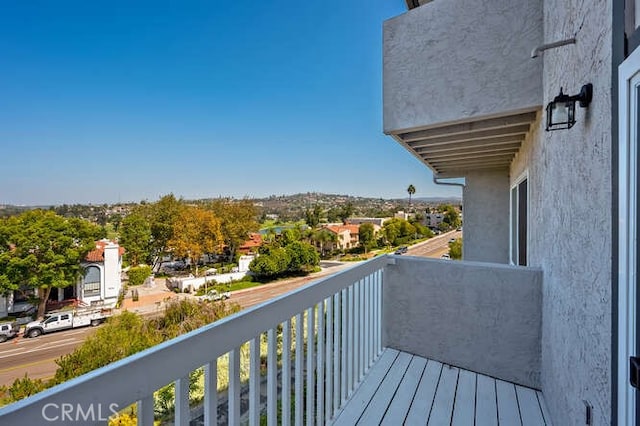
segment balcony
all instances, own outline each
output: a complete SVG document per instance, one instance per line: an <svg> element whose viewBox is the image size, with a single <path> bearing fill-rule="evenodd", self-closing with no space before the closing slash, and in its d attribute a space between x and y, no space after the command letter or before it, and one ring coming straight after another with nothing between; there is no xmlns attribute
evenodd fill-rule
<svg viewBox="0 0 640 426"><path fill-rule="evenodd" d="M152 425L154 420L153 392L168 384L175 383L175 424L260 424L262 416L270 424L397 424L405 420L407 424L459 424L481 424L551 424L540 389L541 284L543 275L538 269L468 262L457 262L400 256L382 256L144 351L1 409L0 424L43 424L50 418L57 424L105 424L111 406L120 409L136 404L139 425ZM196 407L189 407L189 374L204 367L204 400ZM218 386L220 360L228 361L227 387Z"/></svg>
<svg viewBox="0 0 640 426"><path fill-rule="evenodd" d="M506 169L536 120L542 104L542 60L531 58L531 50L543 43L542 1L518 0L479 1L475 0L444 0L427 2L384 23L383 101L384 105L384 130L414 155L431 168L438 177L461 177L471 170L487 170Z"/></svg>

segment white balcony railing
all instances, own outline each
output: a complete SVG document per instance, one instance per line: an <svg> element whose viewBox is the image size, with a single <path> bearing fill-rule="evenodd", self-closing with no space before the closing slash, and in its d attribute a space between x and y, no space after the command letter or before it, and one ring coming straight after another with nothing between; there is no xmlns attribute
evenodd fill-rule
<svg viewBox="0 0 640 426"><path fill-rule="evenodd" d="M235 425L248 419L249 424L258 425L265 414L269 424L323 424L335 417L382 350L381 322L383 269L386 261L381 257L357 266L255 307L251 308L40 393L24 400L0 409L0 424L65 424L104 424L113 408L121 410L137 402L138 425L154 425L154 392L168 384L175 383L175 425L188 425L192 417L189 402L189 374L204 366L204 425L217 425L220 420ZM226 416L219 410L218 383L218 359L228 356L228 380ZM266 406L260 400L264 381L261 368L260 341L264 333L267 341ZM241 390L248 382L241 377L241 370L248 366L249 373L248 386L248 409L241 410ZM241 355L241 347L247 343L250 347L248 356Z"/></svg>

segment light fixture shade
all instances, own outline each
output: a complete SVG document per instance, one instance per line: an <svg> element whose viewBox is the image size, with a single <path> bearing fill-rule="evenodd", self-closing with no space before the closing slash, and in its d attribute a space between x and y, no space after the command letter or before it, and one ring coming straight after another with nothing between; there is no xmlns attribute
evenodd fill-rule
<svg viewBox="0 0 640 426"><path fill-rule="evenodd" d="M575 103L572 101L566 101L563 100L559 101L554 101L549 103L546 108L547 114L547 123L546 130L548 131L564 129L570 129L575 123Z"/></svg>
<svg viewBox="0 0 640 426"><path fill-rule="evenodd" d="M580 93L574 96L569 96L563 93L562 87L559 94L554 100L547 105L546 110L547 115L546 130L548 131L564 129L570 129L575 123L575 104L578 100L580 107L587 108L592 100L592 95L593 87L591 83L582 86Z"/></svg>

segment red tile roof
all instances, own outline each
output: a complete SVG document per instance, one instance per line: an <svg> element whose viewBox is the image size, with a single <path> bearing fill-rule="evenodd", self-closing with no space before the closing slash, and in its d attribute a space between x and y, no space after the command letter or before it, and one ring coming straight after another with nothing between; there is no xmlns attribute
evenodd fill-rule
<svg viewBox="0 0 640 426"><path fill-rule="evenodd" d="M259 247L261 246L263 242L261 234L257 233L251 233L248 240L243 243L239 248L241 250L248 250Z"/></svg>
<svg viewBox="0 0 640 426"><path fill-rule="evenodd" d="M104 262L104 250L106 246L114 243L107 240L101 240L96 242L96 249L89 252L85 258L86 261L91 262ZM122 247L119 247L119 255L122 256L126 250Z"/></svg>
<svg viewBox="0 0 640 426"><path fill-rule="evenodd" d="M330 225L326 227L329 230L337 234L341 233L345 231L349 231L349 233L353 235L359 233L359 225L354 225L348 224L350 225Z"/></svg>

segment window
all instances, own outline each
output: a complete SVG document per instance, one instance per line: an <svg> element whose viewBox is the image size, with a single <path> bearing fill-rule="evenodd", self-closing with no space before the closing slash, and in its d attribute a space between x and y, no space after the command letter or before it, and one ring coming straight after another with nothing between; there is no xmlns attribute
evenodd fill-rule
<svg viewBox="0 0 640 426"><path fill-rule="evenodd" d="M84 296L100 296L100 284L101 278L100 269L95 266L90 266L85 269L85 272L83 282L83 292Z"/></svg>
<svg viewBox="0 0 640 426"><path fill-rule="evenodd" d="M510 259L512 264L519 265L527 265L527 250L528 208L528 190L527 179L526 176L519 180L511 190L511 205L510 209L511 223L511 234L510 238L511 254Z"/></svg>
<svg viewBox="0 0 640 426"><path fill-rule="evenodd" d="M61 315L60 319L63 320L68 320L69 318L69 314L63 314L65 315Z"/></svg>

